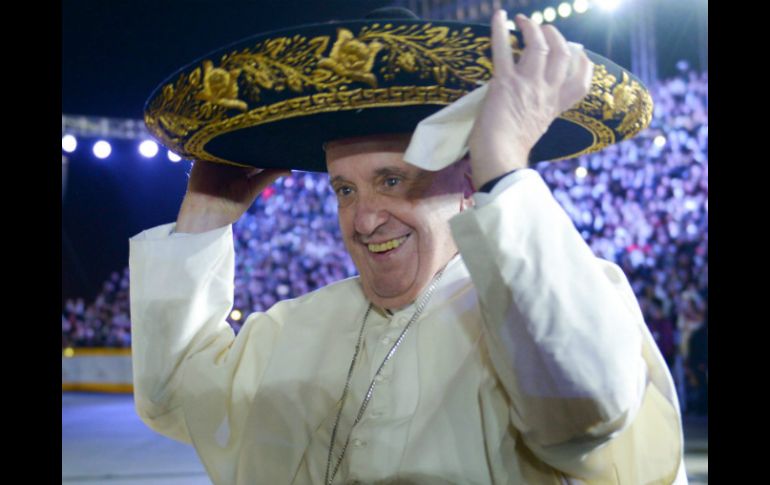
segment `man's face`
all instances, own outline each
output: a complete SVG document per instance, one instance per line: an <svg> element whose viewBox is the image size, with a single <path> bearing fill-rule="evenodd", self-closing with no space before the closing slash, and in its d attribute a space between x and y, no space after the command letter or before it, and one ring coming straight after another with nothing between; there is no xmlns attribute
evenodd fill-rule
<svg viewBox="0 0 770 485"><path fill-rule="evenodd" d="M464 179L462 169L467 166L461 162L438 172L428 172L403 162L403 155L409 143L409 135L384 135L336 141L327 144L326 155L330 181L338 200L340 225L346 247L358 269L365 294L373 302L382 308L397 309L412 303L440 269L458 252L447 223L451 217L470 205L470 187Z"/></svg>

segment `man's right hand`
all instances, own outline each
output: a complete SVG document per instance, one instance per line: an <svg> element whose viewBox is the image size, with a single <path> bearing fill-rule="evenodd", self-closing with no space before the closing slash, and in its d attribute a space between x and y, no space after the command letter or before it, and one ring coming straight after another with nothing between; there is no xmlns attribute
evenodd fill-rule
<svg viewBox="0 0 770 485"><path fill-rule="evenodd" d="M238 220L253 203L258 195L279 177L291 175L291 170L244 168L209 162L195 162L189 176L188 187L177 218L175 232L184 233L202 233L231 224Z"/></svg>

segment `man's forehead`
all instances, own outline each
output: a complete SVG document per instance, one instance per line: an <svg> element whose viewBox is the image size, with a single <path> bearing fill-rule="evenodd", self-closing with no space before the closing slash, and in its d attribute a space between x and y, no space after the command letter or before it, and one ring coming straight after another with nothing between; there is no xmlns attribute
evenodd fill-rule
<svg viewBox="0 0 770 485"><path fill-rule="evenodd" d="M421 175L422 171L405 163L398 164L390 163L380 165L373 162L368 163L364 160L358 168L363 172L363 175L373 178L379 178L392 175L396 175L407 178ZM329 174L331 183L343 181L348 181L349 174L344 171L330 171Z"/></svg>
<svg viewBox="0 0 770 485"><path fill-rule="evenodd" d="M382 134L359 137L334 140L327 142L324 146L326 157L327 165L331 162L339 159L357 155L364 155L368 153L404 153L408 147L411 137L411 133L403 133L401 134Z"/></svg>

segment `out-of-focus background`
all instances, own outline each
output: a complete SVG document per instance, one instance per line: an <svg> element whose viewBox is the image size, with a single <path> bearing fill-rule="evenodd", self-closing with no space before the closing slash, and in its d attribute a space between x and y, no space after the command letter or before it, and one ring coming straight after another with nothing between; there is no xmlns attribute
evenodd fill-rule
<svg viewBox="0 0 770 485"><path fill-rule="evenodd" d="M190 163L154 144L142 123L144 102L152 90L177 68L221 46L261 32L294 25L363 16L372 9L388 5L404 6L426 19L488 22L495 8L554 24L567 38L630 69L649 86L655 105L652 124L634 139L573 160L535 165L595 253L620 265L630 279L649 326L672 372L684 415L687 469L691 484L708 483L708 5L706 0L573 0L407 0L243 1L229 0L101 1L65 0L63 4L62 73L62 482L125 484L210 483L192 448L154 434L139 421L133 410L131 379L128 238L152 226L174 221L184 192ZM234 227L236 258L235 304L229 320L236 332L248 314L356 273L337 230L336 205L325 174L297 173L276 181Z"/></svg>

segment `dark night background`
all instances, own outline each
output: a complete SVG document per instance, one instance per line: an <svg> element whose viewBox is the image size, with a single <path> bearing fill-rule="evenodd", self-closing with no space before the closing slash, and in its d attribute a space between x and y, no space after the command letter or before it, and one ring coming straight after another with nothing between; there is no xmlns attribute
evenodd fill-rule
<svg viewBox="0 0 770 485"><path fill-rule="evenodd" d="M135 1L101 1L67 0L62 2L62 114L141 119L143 104L151 91L176 69L217 48L263 31L326 20L363 17L370 10L395 3L387 0L265 1L205 0ZM173 164L166 159L164 150L154 159L145 159L137 154L135 141L112 140L113 154L108 160L99 160L90 153L91 140L80 140L77 152L70 154L62 206L62 299L81 296L90 302L111 271L122 271L128 264L128 238L144 229L174 220L185 189L188 162ZM701 0L648 0L656 3L656 37L660 77L673 76L677 60L687 59L693 67L699 68L697 49L699 41L696 10L707 4ZM630 68L629 26L634 17L622 8L612 16L594 9L585 14L557 20L555 24L568 40L577 42ZM559 2L534 0L520 10L526 14L551 6L557 6ZM518 12L509 8L509 19Z"/></svg>

